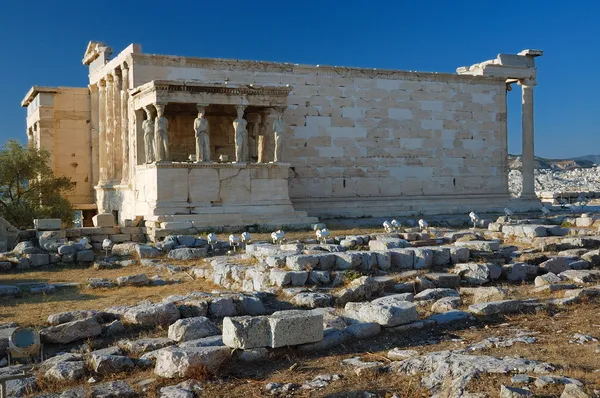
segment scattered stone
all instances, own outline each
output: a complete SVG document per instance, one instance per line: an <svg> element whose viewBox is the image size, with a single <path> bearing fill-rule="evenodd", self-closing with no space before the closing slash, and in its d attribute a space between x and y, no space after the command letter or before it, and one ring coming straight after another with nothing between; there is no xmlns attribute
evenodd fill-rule
<svg viewBox="0 0 600 398"><path fill-rule="evenodd" d="M92 387L91 398L127 398L132 397L132 398L137 396L137 392L125 381L117 380L118 381L113 381L96 385Z"/></svg>
<svg viewBox="0 0 600 398"><path fill-rule="evenodd" d="M445 297L436 301L431 307L431 311L435 313L444 313L448 311L456 310L462 305L462 301L460 297Z"/></svg>
<svg viewBox="0 0 600 398"><path fill-rule="evenodd" d="M341 364L342 366L352 368L357 376L361 376L377 374L383 370L384 366L383 362L366 362L361 360L359 356L343 360Z"/></svg>
<svg viewBox="0 0 600 398"><path fill-rule="evenodd" d="M329 294L325 293L313 292L304 292L300 293L293 297L292 302L296 306L312 308L323 307L327 307L331 306L333 301L333 297Z"/></svg>
<svg viewBox="0 0 600 398"><path fill-rule="evenodd" d="M90 317L90 318L68 322L54 326L44 328L40 330L40 336L43 342L52 343L65 344L90 337L93 337L101 334L102 330L101 326L94 317Z"/></svg>
<svg viewBox="0 0 600 398"><path fill-rule="evenodd" d="M205 337L216 335L220 335L221 333L220 329L209 319L205 317L195 317L191 318L179 319L176 322L169 326L168 334L168 338L175 341L180 342L199 339Z"/></svg>
<svg viewBox="0 0 600 398"><path fill-rule="evenodd" d="M127 371L133 368L134 364L132 360L126 356L116 355L105 355L91 354L91 364L95 372L99 374L104 375L123 372Z"/></svg>
<svg viewBox="0 0 600 398"><path fill-rule="evenodd" d="M190 347L180 348L174 347L161 350L156 357L156 366L154 371L157 376L168 378L174 378L191 377L204 369L210 372L216 371L221 364L230 357L230 348L223 346L213 346L211 347Z"/></svg>
<svg viewBox="0 0 600 398"><path fill-rule="evenodd" d="M393 361L400 361L414 357L419 356L419 352L415 350L402 350L398 348L395 348L387 352L387 358Z"/></svg>
<svg viewBox="0 0 600 398"><path fill-rule="evenodd" d="M136 274L138 275L122 276L117 278L116 281L119 286L142 286L149 285L150 281L146 274Z"/></svg>
<svg viewBox="0 0 600 398"><path fill-rule="evenodd" d="M530 390L515 387L511 387L503 385L501 387L500 394L500 398L514 398L529 397L533 395Z"/></svg>
<svg viewBox="0 0 600 398"><path fill-rule="evenodd" d="M132 355L138 356L151 351L155 351L160 349L174 345L176 341L166 338L142 338L144 339L132 340L122 340L118 342L118 346L126 351Z"/></svg>

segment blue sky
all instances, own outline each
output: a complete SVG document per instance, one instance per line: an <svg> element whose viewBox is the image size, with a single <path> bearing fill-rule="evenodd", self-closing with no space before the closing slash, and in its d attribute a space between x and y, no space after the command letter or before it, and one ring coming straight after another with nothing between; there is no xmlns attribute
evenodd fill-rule
<svg viewBox="0 0 600 398"><path fill-rule="evenodd" d="M140 43L144 52L150 53L229 58L445 72L455 73L455 68L494 58L499 53L516 53L525 48L544 49L545 55L538 59L538 85L535 90L536 156L565 157L600 153L599 123L600 61L600 1L497 1L493 2L421 1L225 1L175 1L113 2L31 0L26 2L4 1L0 15L0 75L3 79L0 95L0 113L3 123L0 132L0 144L13 137L25 142L25 109L20 107L20 102L31 85L62 86L87 86L87 69L81 62L88 40L102 40L118 52L132 42ZM509 95L509 149L511 153L520 153L520 89L516 87Z"/></svg>

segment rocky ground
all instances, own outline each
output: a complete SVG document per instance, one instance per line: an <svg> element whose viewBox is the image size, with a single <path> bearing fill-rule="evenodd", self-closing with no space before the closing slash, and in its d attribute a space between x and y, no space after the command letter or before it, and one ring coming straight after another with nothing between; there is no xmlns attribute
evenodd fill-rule
<svg viewBox="0 0 600 398"><path fill-rule="evenodd" d="M92 259L85 241L57 233L40 233L37 241L20 243L13 252L0 254L0 294L3 308L0 329L0 378L27 372L24 378L7 381L8 396L63 397L237 397L241 396L414 397L583 397L600 396L600 323L597 318L600 307L600 219L588 214L579 216L554 214L542 220L526 216L478 221L473 229L455 218L430 223L423 231L411 219L383 228L323 233L318 243L313 232L288 234L283 242L271 243L268 235L253 235L251 244L233 249L226 240L210 245L204 237L172 236L154 246L134 243L116 244L108 257L95 252ZM8 363L2 358L10 336L17 326L36 326L44 343L45 359L41 364Z"/></svg>
<svg viewBox="0 0 600 398"><path fill-rule="evenodd" d="M535 169L535 188L536 192L557 192L570 191L593 192L600 192L600 166L589 168L579 168L568 170ZM512 196L519 196L522 189L522 180L521 171L514 169L509 172L509 190Z"/></svg>

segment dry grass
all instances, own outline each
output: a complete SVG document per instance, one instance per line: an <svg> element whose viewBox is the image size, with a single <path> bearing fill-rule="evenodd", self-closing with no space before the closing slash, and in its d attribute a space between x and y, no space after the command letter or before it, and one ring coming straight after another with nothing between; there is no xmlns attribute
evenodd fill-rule
<svg viewBox="0 0 600 398"><path fill-rule="evenodd" d="M394 392L400 396L412 397L431 396L420 387L420 376L408 376L391 373L358 377L351 370L340 367L341 360L359 355L364 359L384 362L387 351L395 347L406 349L415 349L423 354L436 351L460 349L489 337L513 337L520 331L532 332L538 341L533 344L517 343L511 347L489 349L473 352L473 355L518 356L552 363L557 369L553 374L571 377L584 381L588 393L600 387L600 373L595 371L600 364L595 350L599 343L577 345L568 343L569 337L575 333L582 333L600 337L600 323L597 319L600 303L596 301L571 307L556 314L545 312L500 318L494 323L461 330L422 331L416 334L408 335L385 333L376 338L340 346L329 351L309 356L296 355L293 351L278 354L275 358L250 366L243 364L233 364L220 375L220 379L205 385L202 397L236 397L241 396L254 397L269 396L264 387L269 382L292 383L302 384L320 374L344 374L344 379L333 382L321 391L301 391L293 396L318 397L350 396L350 392L358 390L376 391L382 396L391 396ZM501 384L511 385L510 381L511 375L483 375L472 381L468 388L468 392L482 392L492 396L498 396ZM540 396L559 397L563 386L551 386L542 389L532 388Z"/></svg>
<svg viewBox="0 0 600 398"><path fill-rule="evenodd" d="M146 273L149 277L163 273L158 269L136 265L116 269L96 270L91 267L61 267L47 266L25 272L21 271L0 276L0 284L10 284L40 282L50 283L69 282L81 283L79 287L57 289L55 293L47 295L31 295L27 294L19 298L4 298L0 312L0 322L17 322L22 325L44 325L49 314L65 311L92 309L102 309L113 306L122 305L131 305L143 300L159 301L170 295L183 294L194 290L207 291L218 289L219 287L207 281L201 279L195 280L183 273L169 274L165 272L163 276L165 280L173 278L182 282L160 286L130 287L117 287L109 289L90 289L86 287L88 278L102 278L115 279L120 276Z"/></svg>

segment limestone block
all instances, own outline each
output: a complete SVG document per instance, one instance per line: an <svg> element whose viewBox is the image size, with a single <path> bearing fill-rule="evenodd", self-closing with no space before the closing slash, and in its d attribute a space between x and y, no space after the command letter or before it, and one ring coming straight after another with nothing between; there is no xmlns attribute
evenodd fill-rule
<svg viewBox="0 0 600 398"><path fill-rule="evenodd" d="M430 269L433 264L433 252L431 249L415 248L414 251L414 269Z"/></svg>
<svg viewBox="0 0 600 398"><path fill-rule="evenodd" d="M62 223L61 219L35 219L33 220L34 224L34 228L41 231L44 230L60 230L61 228Z"/></svg>
<svg viewBox="0 0 600 398"><path fill-rule="evenodd" d="M404 239L397 238L383 237L379 236L378 239L369 241L369 250L377 251L386 250L394 248L405 248L411 245Z"/></svg>
<svg viewBox="0 0 600 398"><path fill-rule="evenodd" d="M391 259L391 265L393 269L413 269L415 262L415 251L412 249L390 249Z"/></svg>
<svg viewBox="0 0 600 398"><path fill-rule="evenodd" d="M336 257L336 264L335 268L340 270L355 269L360 268L362 261L362 252L354 252L348 251L350 252L335 253Z"/></svg>
<svg viewBox="0 0 600 398"><path fill-rule="evenodd" d="M322 253L324 254L319 254L315 255L318 259L319 260L318 265L315 269L326 271L335 269L337 258L336 254L332 253Z"/></svg>
<svg viewBox="0 0 600 398"><path fill-rule="evenodd" d="M225 317L223 320L223 343L230 348L239 349L247 349L263 347L268 347L271 343L271 333L270 329L269 318L265 316L252 317L250 316L244 316L240 317Z"/></svg>
<svg viewBox="0 0 600 398"><path fill-rule="evenodd" d="M323 315L312 311L291 310L287 311L279 311L274 313L269 317L269 321L271 340L270 346L273 348L317 342L323 339Z"/></svg>
<svg viewBox="0 0 600 398"><path fill-rule="evenodd" d="M415 304L407 301L390 299L386 301L373 303L374 302L361 304L358 310L358 319L362 322L374 322L386 327L391 327L409 323L419 320Z"/></svg>
<svg viewBox="0 0 600 398"><path fill-rule="evenodd" d="M512 264L507 264L503 266L503 274L507 280L512 281L521 281L533 279L537 276L538 270L537 266L525 263L516 263Z"/></svg>
<svg viewBox="0 0 600 398"><path fill-rule="evenodd" d="M67 344L71 342L99 335L102 331L102 329L96 318L92 317L81 320L77 320L50 327L44 328L40 330L40 336L43 342L62 344Z"/></svg>
<svg viewBox="0 0 600 398"><path fill-rule="evenodd" d="M127 242L131 241L131 235L129 234L114 234L109 237L113 243L120 243Z"/></svg>
<svg viewBox="0 0 600 398"><path fill-rule="evenodd" d="M110 213L101 213L96 215L92 217L94 227L113 227L115 223L114 215Z"/></svg>
<svg viewBox="0 0 600 398"><path fill-rule="evenodd" d="M168 338L172 340L180 342L199 339L202 338L221 334L220 329L208 318L201 316L200 317L196 317L181 319L170 325L168 331Z"/></svg>
<svg viewBox="0 0 600 398"><path fill-rule="evenodd" d="M571 269L569 259L566 257L553 257L539 264L539 269L551 273L558 274L564 271Z"/></svg>
<svg viewBox="0 0 600 398"><path fill-rule="evenodd" d="M23 257L28 258L31 267L34 268L41 266L50 264L50 259L49 254L43 253L45 254L28 254Z"/></svg>
<svg viewBox="0 0 600 398"><path fill-rule="evenodd" d="M451 262L454 264L464 263L469 261L470 255L470 251L468 248L464 247L451 247L450 250Z"/></svg>
<svg viewBox="0 0 600 398"><path fill-rule="evenodd" d="M279 287L287 286L291 284L291 271L288 271L276 269L272 269L270 272L270 281L272 285Z"/></svg>
<svg viewBox="0 0 600 398"><path fill-rule="evenodd" d="M330 283L331 281L331 277L329 273L329 271L322 271L314 270L309 273L308 279L308 283L315 285L325 285Z"/></svg>
<svg viewBox="0 0 600 398"><path fill-rule="evenodd" d="M156 358L155 374L161 377L170 378L176 378L193 377L205 368L214 373L222 363L230 356L231 352L229 348L224 346L210 346L208 347L167 348L159 352Z"/></svg>
<svg viewBox="0 0 600 398"><path fill-rule="evenodd" d="M286 268L296 271L302 271L314 269L319 263L319 257L312 255L295 255L286 257Z"/></svg>
<svg viewBox="0 0 600 398"><path fill-rule="evenodd" d="M499 241L489 241L474 240L470 241L458 241L454 243L458 247L465 247L471 250L482 251L490 252L499 250L500 246Z"/></svg>

